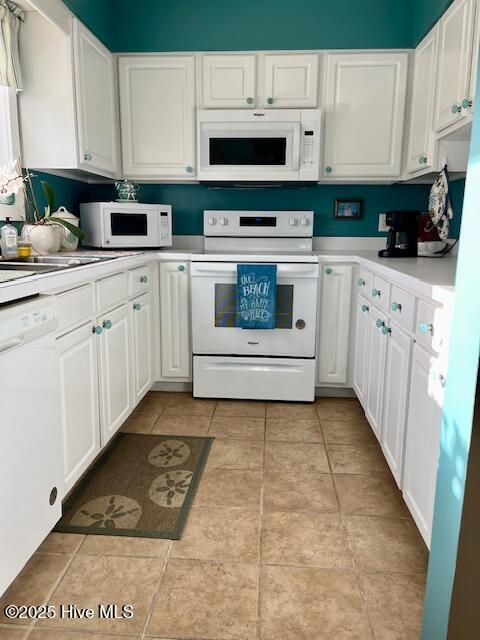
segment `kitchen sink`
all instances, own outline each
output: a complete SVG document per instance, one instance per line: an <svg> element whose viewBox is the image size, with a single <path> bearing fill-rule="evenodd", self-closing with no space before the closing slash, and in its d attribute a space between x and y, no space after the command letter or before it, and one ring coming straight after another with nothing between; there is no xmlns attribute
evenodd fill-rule
<svg viewBox="0 0 480 640"><path fill-rule="evenodd" d="M99 256L88 256L84 255L80 256L70 255L48 255L46 256L31 256L22 260L10 261L0 261L0 269L15 270L23 270L34 271L38 273L43 273L65 269L79 266L100 263L114 258L107 256L97 257Z"/></svg>
<svg viewBox="0 0 480 640"><path fill-rule="evenodd" d="M62 270L70 266L67 264L46 264L22 261L23 262L5 261L0 261L0 270L13 270L26 271L38 273L45 273L49 272Z"/></svg>

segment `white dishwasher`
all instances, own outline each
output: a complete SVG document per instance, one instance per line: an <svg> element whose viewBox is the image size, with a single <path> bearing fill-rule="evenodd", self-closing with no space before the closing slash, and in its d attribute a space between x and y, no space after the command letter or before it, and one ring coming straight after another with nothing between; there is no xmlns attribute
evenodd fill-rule
<svg viewBox="0 0 480 640"><path fill-rule="evenodd" d="M54 336L56 321L53 305L48 297L38 297L32 300L0 307L0 596L4 592L61 516L62 484L62 462L59 369Z"/></svg>

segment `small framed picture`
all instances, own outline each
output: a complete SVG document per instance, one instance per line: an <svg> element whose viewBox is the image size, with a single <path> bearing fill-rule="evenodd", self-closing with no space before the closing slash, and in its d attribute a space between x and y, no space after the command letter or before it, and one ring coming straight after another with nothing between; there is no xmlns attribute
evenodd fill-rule
<svg viewBox="0 0 480 640"><path fill-rule="evenodd" d="M362 200L353 200L335 199L334 216L335 219L360 219L362 216Z"/></svg>

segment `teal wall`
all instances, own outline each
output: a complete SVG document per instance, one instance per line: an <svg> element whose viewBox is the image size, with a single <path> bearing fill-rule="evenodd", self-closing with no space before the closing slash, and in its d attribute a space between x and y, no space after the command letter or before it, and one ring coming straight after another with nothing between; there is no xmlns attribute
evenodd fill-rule
<svg viewBox="0 0 480 640"><path fill-rule="evenodd" d="M46 204L42 190L41 181L46 181L50 183L54 189L55 195L56 207L64 205L72 214L79 215L79 203L89 201L90 197L89 192L89 185L85 183L70 179L56 176L37 171L32 171L32 183L39 208L43 210Z"/></svg>
<svg viewBox="0 0 480 640"><path fill-rule="evenodd" d="M422 640L446 640L453 582L455 571L465 485L467 464L470 445L480 349L480 299L478 283L479 244L478 233L478 203L480 199L480 118L474 119L465 195L455 286L455 303L450 344L450 351L441 434L441 445L437 481L433 530L427 583ZM476 100L480 100L480 75L479 71ZM479 630L471 629L471 638L479 637Z"/></svg>
<svg viewBox="0 0 480 640"><path fill-rule="evenodd" d="M411 23L411 0L343 0L339 2L328 0L182 0L143 0L139 3L128 0L114 0L114 51L177 51L289 49L410 47L412 42Z"/></svg>
<svg viewBox="0 0 480 640"><path fill-rule="evenodd" d="M378 214L387 210L398 209L418 209L425 212L428 202L429 187L425 185L403 185L381 186L349 185L343 186L323 185L299 188L290 187L257 189L211 189L199 184L185 185L141 184L140 189L140 199L145 202L173 204L173 234L199 235L203 233L203 209L245 209L272 210L305 209L315 211L315 225L314 232L316 236L372 236L383 235L378 233ZM361 220L335 220L333 216L334 202L335 198L346 199L362 199L364 215ZM91 185L89 197L94 200L111 200L116 196L112 185ZM459 218L454 218L455 223L452 229L452 237L458 234ZM460 201L461 187L454 199L454 207Z"/></svg>
<svg viewBox="0 0 480 640"><path fill-rule="evenodd" d="M413 0L412 7L412 43L415 47L430 30L452 2L454 0Z"/></svg>
<svg viewBox="0 0 480 640"><path fill-rule="evenodd" d="M115 0L62 0L78 18L101 40L110 50L114 50L114 18L116 11L116 4Z"/></svg>

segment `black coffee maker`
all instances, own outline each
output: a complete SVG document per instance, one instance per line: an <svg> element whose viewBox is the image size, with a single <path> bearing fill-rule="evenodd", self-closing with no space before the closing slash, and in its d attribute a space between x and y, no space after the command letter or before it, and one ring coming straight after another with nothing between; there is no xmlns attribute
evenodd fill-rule
<svg viewBox="0 0 480 640"><path fill-rule="evenodd" d="M394 211L386 212L386 225L390 227L388 232L386 249L380 250L378 254L381 257L417 257L418 253L418 228L420 212L411 210L405 210L403 211Z"/></svg>

